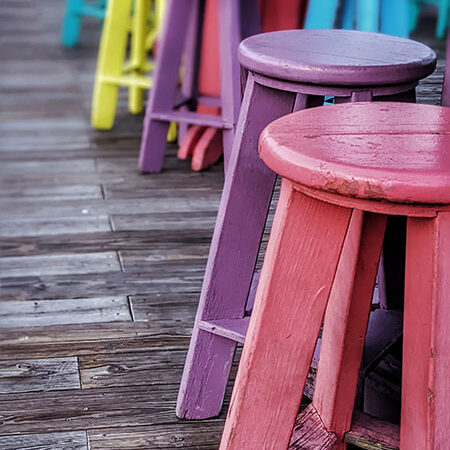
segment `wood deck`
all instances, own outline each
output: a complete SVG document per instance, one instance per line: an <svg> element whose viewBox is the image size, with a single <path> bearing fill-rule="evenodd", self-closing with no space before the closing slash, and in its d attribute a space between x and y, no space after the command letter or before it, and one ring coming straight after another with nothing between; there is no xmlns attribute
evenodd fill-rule
<svg viewBox="0 0 450 450"><path fill-rule="evenodd" d="M94 132L89 125L90 101L99 29L97 21L86 19L79 49L62 50L59 39L63 0L2 0L0 7L0 106L0 449L92 449L159 449L164 448L217 449L225 415L201 422L177 421L174 412L177 391L191 330L223 180L223 164L202 173L190 172L189 163L177 160L172 145L162 175L142 175L136 170L142 117L128 115L126 92L121 93L115 128L110 132ZM438 103L442 69L421 85L419 102Z"/></svg>

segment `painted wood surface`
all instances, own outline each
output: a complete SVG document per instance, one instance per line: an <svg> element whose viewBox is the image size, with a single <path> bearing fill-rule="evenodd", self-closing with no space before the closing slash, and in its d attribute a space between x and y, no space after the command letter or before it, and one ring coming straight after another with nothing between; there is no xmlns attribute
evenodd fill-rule
<svg viewBox="0 0 450 450"><path fill-rule="evenodd" d="M448 359L449 337L446 324L450 318L448 291L448 247L450 243L450 213L441 213L433 220L408 219L405 296L402 385L402 410L400 443L402 448L421 449L434 449L445 448L450 438L450 419L447 409L450 389L448 379L449 364Z"/></svg>
<svg viewBox="0 0 450 450"><path fill-rule="evenodd" d="M287 448L294 424L326 306L351 214L351 210L313 200L294 190L289 182L282 183L282 189L266 254L247 336L221 444L221 449L262 448L272 449ZM302 329L298 327L299 322L303 324ZM315 270L318 266L323 268L319 271Z"/></svg>
<svg viewBox="0 0 450 450"><path fill-rule="evenodd" d="M298 82L320 84L332 86L347 85L363 85L392 84L421 79L433 72L436 64L436 55L430 48L414 41L378 34L347 30L289 30L253 36L243 41L239 48L239 60L243 66L254 72L273 78Z"/></svg>
<svg viewBox="0 0 450 450"><path fill-rule="evenodd" d="M446 149L450 143L449 127L450 109L409 103L393 103L387 108L383 102L374 102L370 104L365 103L337 105L331 108L316 108L298 112L275 121L264 130L260 142L260 153L265 162L277 173L306 187L347 197L354 197L366 200L381 200L408 204L412 203L445 204L450 202L450 183L447 175L450 163ZM390 150L395 139L396 153ZM328 130L323 133L323 126ZM339 152L331 150L338 148Z"/></svg>
<svg viewBox="0 0 450 450"><path fill-rule="evenodd" d="M313 403L326 429L335 433L338 439L342 440L345 432L350 430L355 401L356 392L372 298L386 224L386 217L354 210L348 230L328 303L324 321ZM344 448L342 444L337 448Z"/></svg>

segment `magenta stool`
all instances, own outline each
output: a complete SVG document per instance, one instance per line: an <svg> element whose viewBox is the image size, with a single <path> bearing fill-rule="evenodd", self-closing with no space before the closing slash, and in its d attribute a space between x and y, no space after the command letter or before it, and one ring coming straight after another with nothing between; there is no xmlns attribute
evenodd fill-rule
<svg viewBox="0 0 450 450"><path fill-rule="evenodd" d="M355 396L373 290L387 219L393 215L407 217L407 236L402 376L402 401L400 431L396 425L373 426L373 419L360 413L355 415L357 425L366 422L366 436L372 436L375 448L399 448L403 450L447 449L450 440L449 381L450 359L450 146L450 108L402 103L356 103L298 112L274 121L261 133L259 154L269 168L282 177L281 192L265 257L253 311L221 443L220 450L299 449L345 450L346 433L352 430ZM312 403L297 417L312 355L323 322L322 343ZM380 442L386 434L390 444Z"/></svg>
<svg viewBox="0 0 450 450"><path fill-rule="evenodd" d="M262 34L248 38L239 46L239 60L249 73L210 251L193 333L178 397L177 413L179 417L199 419L217 415L220 410L237 342L244 343L252 300L249 293L258 252L274 186L276 175L261 162L257 155L257 142L262 129L274 120L295 110L323 104L324 95L335 96L337 103L366 100L415 100L415 88L419 80L433 72L436 62L436 55L430 48L414 41L372 33L338 30L295 30Z"/></svg>
<svg viewBox="0 0 450 450"><path fill-rule="evenodd" d="M165 152L167 131L171 121L186 125L200 125L223 129L224 156L226 166L229 159L235 128L239 113L241 92L239 63L236 56L239 43L243 38L260 31L259 16L257 0L218 0L218 9L220 29L221 91L220 98L202 96L198 96L198 82L202 27L206 0L169 0L162 35L159 42L154 76L153 87L149 93L149 100L147 105L141 144L139 166L142 172L161 172ZM221 116L195 113L197 102L207 105L221 107ZM183 83L180 96L178 90L181 59L184 49L183 74Z"/></svg>

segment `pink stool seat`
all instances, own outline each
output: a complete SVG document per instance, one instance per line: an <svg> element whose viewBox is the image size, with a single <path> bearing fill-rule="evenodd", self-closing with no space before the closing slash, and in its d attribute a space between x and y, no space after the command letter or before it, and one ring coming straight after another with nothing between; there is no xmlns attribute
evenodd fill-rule
<svg viewBox="0 0 450 450"><path fill-rule="evenodd" d="M259 34L245 39L240 45L239 60L242 65L252 71L270 77L304 83L336 85L374 85L394 82L399 83L422 79L434 70L436 55L430 48L416 41L380 34L347 30L290 30L279 32Z"/></svg>
<svg viewBox="0 0 450 450"><path fill-rule="evenodd" d="M403 203L450 204L450 108L438 108L434 106L405 103L354 103L322 108L315 108L294 113L274 121L262 133L260 141L260 156L273 171L294 182L313 189L355 198Z"/></svg>

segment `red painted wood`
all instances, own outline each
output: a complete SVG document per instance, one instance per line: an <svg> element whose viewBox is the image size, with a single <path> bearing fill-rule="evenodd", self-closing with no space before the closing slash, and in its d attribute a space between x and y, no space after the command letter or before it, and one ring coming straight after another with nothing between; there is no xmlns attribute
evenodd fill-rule
<svg viewBox="0 0 450 450"><path fill-rule="evenodd" d="M434 219L408 219L405 301L404 320L402 393L401 449L418 450L447 449L450 441L450 416L449 412L450 398L450 334L449 330L450 316L450 212L441 213Z"/></svg>
<svg viewBox="0 0 450 450"><path fill-rule="evenodd" d="M326 429L318 412L315 408L313 404L310 404L302 413L298 415L295 422L294 429L289 446L289 450L303 450L301 449L327 450L336 449L337 441L336 435Z"/></svg>
<svg viewBox="0 0 450 450"><path fill-rule="evenodd" d="M217 162L223 154L222 137L223 131L218 129L209 127L205 129L201 137L195 147L192 156L191 167L193 171L200 171L209 167Z"/></svg>
<svg viewBox="0 0 450 450"><path fill-rule="evenodd" d="M404 203L450 204L450 151L450 108L439 108L434 106L405 103L351 103L297 112L275 121L263 131L260 141L260 156L271 169L282 176L307 187L348 197Z"/></svg>
<svg viewBox="0 0 450 450"><path fill-rule="evenodd" d="M191 156L193 152L195 147L204 131L205 128L199 125L192 125L186 132L182 140L179 148L177 152L177 157L182 160L184 160Z"/></svg>
<svg viewBox="0 0 450 450"><path fill-rule="evenodd" d="M334 431L339 439L343 439L344 433L350 430L357 384L374 286L386 223L386 216L354 210L340 259L325 315L320 354L313 403L328 431ZM342 442L339 448L345 448Z"/></svg>
<svg viewBox="0 0 450 450"><path fill-rule="evenodd" d="M260 0L262 28L263 32L268 32L280 30L284 30L302 28L307 5L307 0L282 0L284 1L281 9L279 0Z"/></svg>
<svg viewBox="0 0 450 450"><path fill-rule="evenodd" d="M296 417L309 368L350 217L351 210L314 200L294 190L289 182L284 180L258 288L253 311L221 444L221 449L280 449L287 448Z"/></svg>

